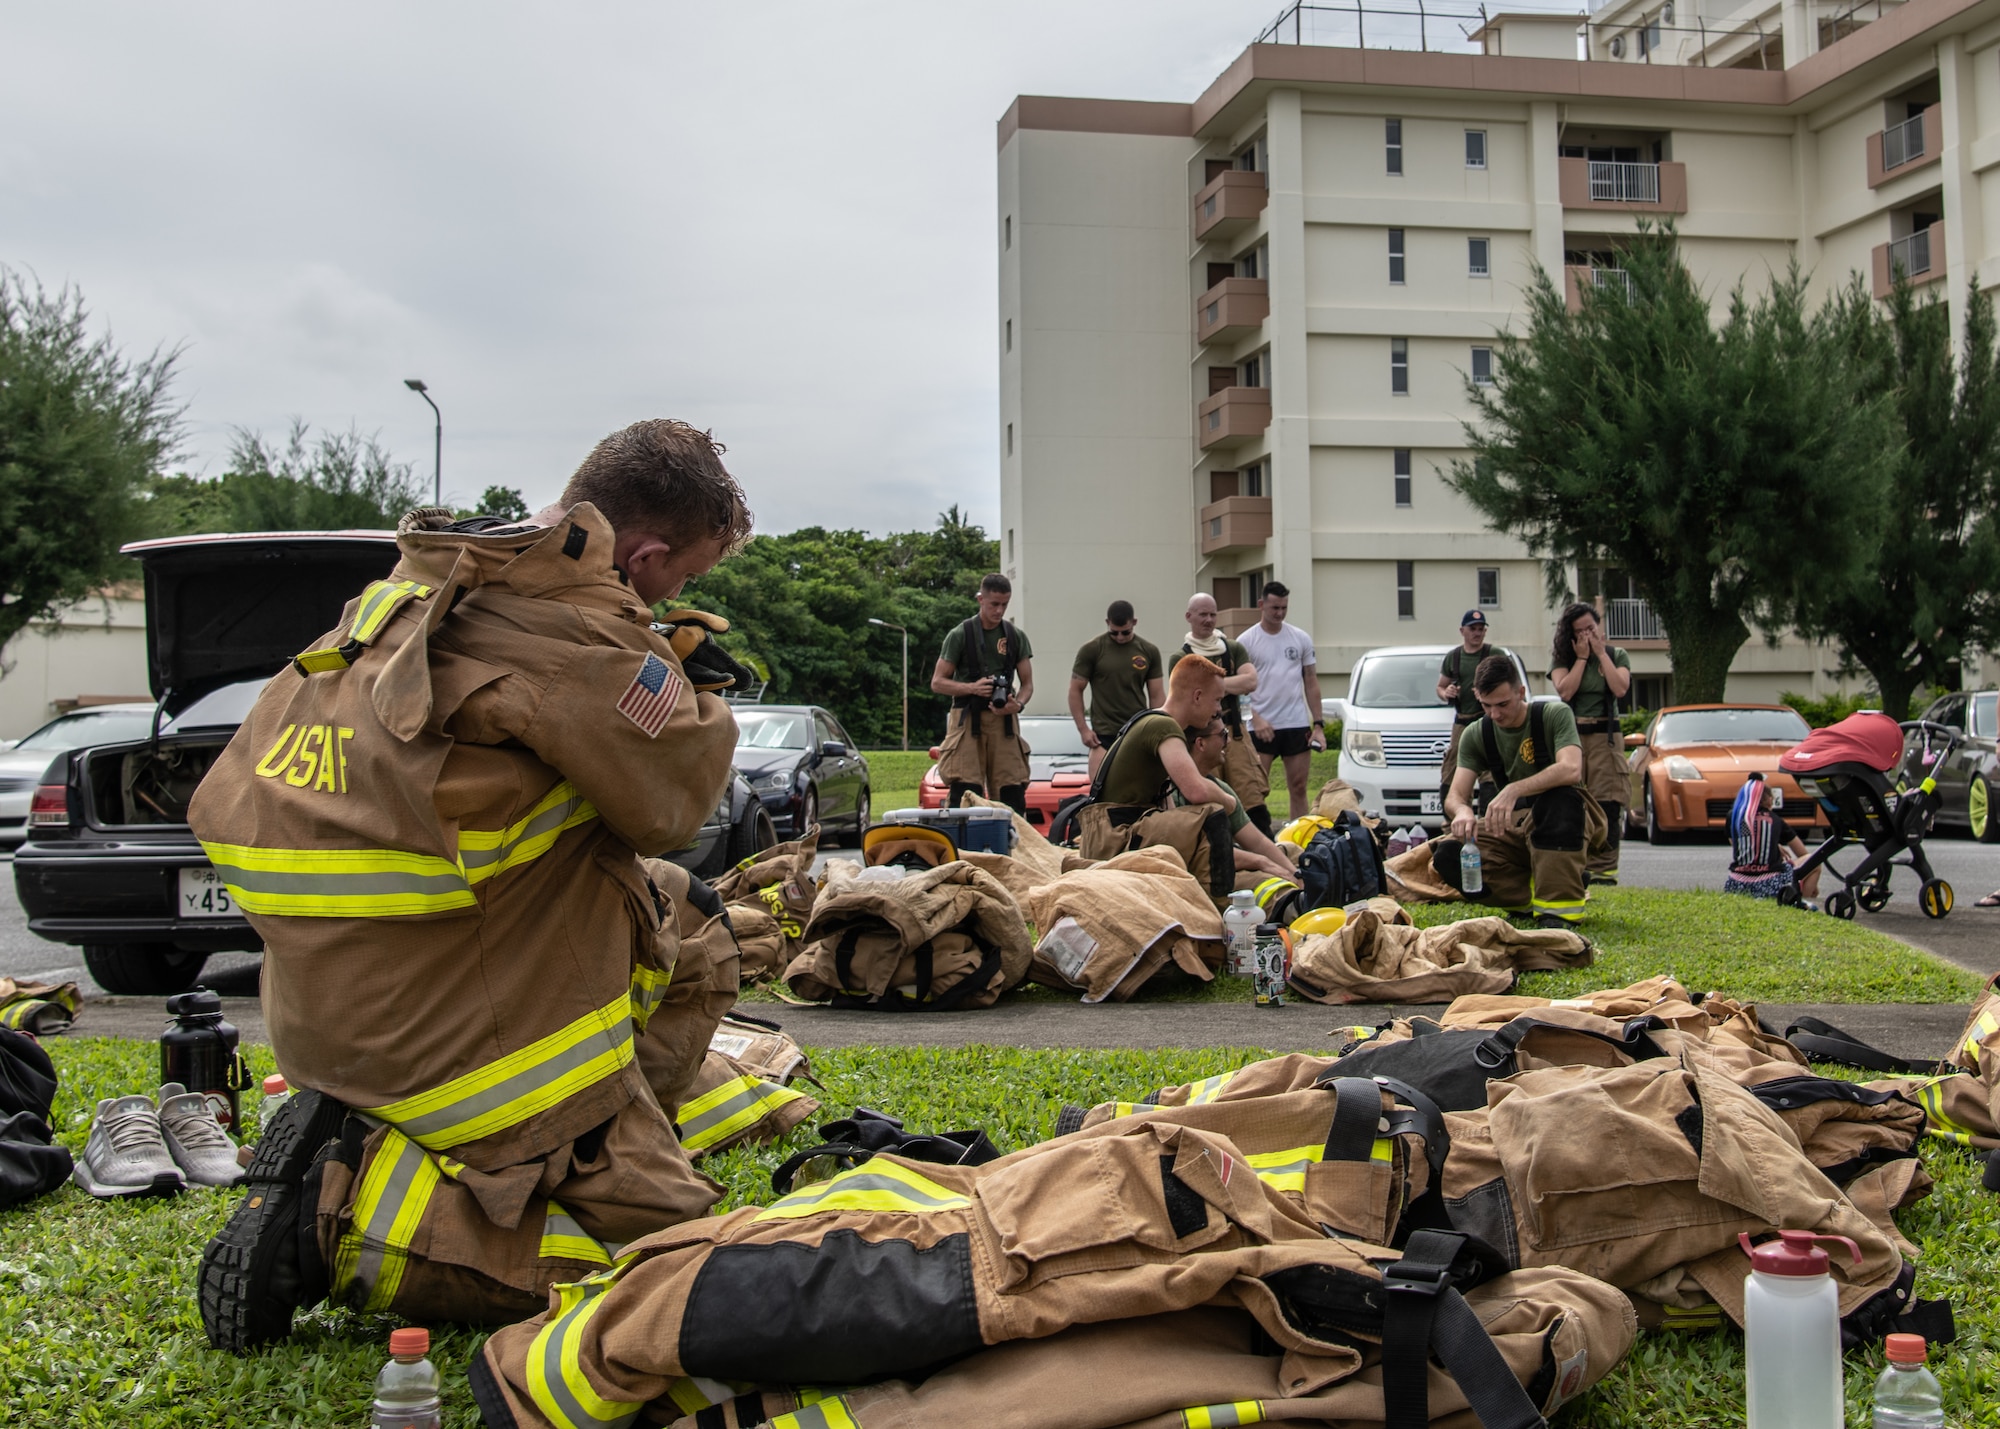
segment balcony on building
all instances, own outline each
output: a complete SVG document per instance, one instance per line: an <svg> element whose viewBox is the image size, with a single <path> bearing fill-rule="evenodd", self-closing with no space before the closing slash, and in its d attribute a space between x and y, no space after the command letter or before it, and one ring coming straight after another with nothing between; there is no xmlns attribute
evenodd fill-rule
<svg viewBox="0 0 2000 1429"><path fill-rule="evenodd" d="M1618 645L1664 645L1668 642L1665 628L1647 601L1637 598L1601 598L1596 602L1600 605L1607 640Z"/></svg>
<svg viewBox="0 0 2000 1429"><path fill-rule="evenodd" d="M1939 83L1934 75L1921 86L1908 90L1884 102L1884 129L1869 135L1866 142L1868 186L1872 189L1939 160L1943 141Z"/></svg>
<svg viewBox="0 0 2000 1429"><path fill-rule="evenodd" d="M1211 500L1198 510L1200 553L1206 557L1222 551L1258 545L1268 540L1272 532L1272 499L1260 491L1245 491L1244 474L1236 471L1214 471L1209 474ZM1261 475L1258 471L1255 483L1261 489Z"/></svg>
<svg viewBox="0 0 2000 1429"><path fill-rule="evenodd" d="M1929 209L1914 208L1890 213L1892 240L1874 248L1872 256L1872 292L1877 299L1888 298L1899 276L1918 287L1945 277L1946 258L1943 226L1937 197L1929 199Z"/></svg>
<svg viewBox="0 0 2000 1429"><path fill-rule="evenodd" d="M1255 604L1246 604L1248 578L1241 576L1213 577L1211 584L1211 594L1218 607L1217 630L1231 638L1237 638L1261 620L1261 612Z"/></svg>
<svg viewBox="0 0 2000 1429"><path fill-rule="evenodd" d="M1602 130L1565 133L1566 142L1560 144L1558 170L1560 198L1565 209L1678 214L1687 212L1686 166L1667 159L1668 141L1666 135L1629 131Z"/></svg>
<svg viewBox="0 0 2000 1429"><path fill-rule="evenodd" d="M1229 386L1215 392L1200 404L1197 410L1197 443L1202 450L1223 449L1240 445L1260 437L1269 427L1271 419L1270 389L1261 387Z"/></svg>
<svg viewBox="0 0 2000 1429"><path fill-rule="evenodd" d="M1585 289L1615 287L1630 300L1632 287L1630 275L1620 265L1620 256L1615 249L1571 250L1565 252L1564 283L1567 308L1572 313L1581 311Z"/></svg>
<svg viewBox="0 0 2000 1429"><path fill-rule="evenodd" d="M1195 301L1195 321L1197 340L1203 343L1233 339L1244 335L1260 326L1268 317L1270 308L1268 279L1228 276L1215 283Z"/></svg>
<svg viewBox="0 0 2000 1429"><path fill-rule="evenodd" d="M1264 209L1268 201L1267 175L1260 171L1226 167L1210 175L1207 183L1195 196L1192 207L1194 236L1197 241L1226 238L1248 227Z"/></svg>

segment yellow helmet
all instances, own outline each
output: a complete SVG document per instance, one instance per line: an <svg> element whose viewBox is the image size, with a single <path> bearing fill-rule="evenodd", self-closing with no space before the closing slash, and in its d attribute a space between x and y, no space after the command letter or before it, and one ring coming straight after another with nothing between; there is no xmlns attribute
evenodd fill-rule
<svg viewBox="0 0 2000 1429"><path fill-rule="evenodd" d="M1282 828L1276 836L1277 841L1291 844L1304 849L1319 830L1334 828L1334 821L1316 814L1309 814L1293 819Z"/></svg>
<svg viewBox="0 0 2000 1429"><path fill-rule="evenodd" d="M1323 907L1308 911L1292 921L1289 927L1292 932L1303 935L1324 935L1333 933L1342 928L1347 920L1345 911L1339 907Z"/></svg>

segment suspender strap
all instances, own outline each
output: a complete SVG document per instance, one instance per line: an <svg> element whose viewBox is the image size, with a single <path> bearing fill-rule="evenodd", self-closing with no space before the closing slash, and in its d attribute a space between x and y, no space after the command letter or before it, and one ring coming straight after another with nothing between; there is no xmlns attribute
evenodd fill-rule
<svg viewBox="0 0 2000 1429"><path fill-rule="evenodd" d="M1510 781L1499 751L1495 723L1490 716L1484 716L1479 721L1480 737L1489 773L1498 787L1503 787Z"/></svg>
<svg viewBox="0 0 2000 1429"><path fill-rule="evenodd" d="M1503 1026L1473 1049L1474 1061L1491 1076L1506 1076L1514 1070L1511 1060L1525 1037L1538 1028L1546 1027L1554 1031L1586 1036L1615 1047L1639 1060L1661 1057L1666 1053L1648 1034L1655 1021L1646 1018L1634 1019L1624 1024L1622 1034L1615 1036L1523 1014Z"/></svg>
<svg viewBox="0 0 2000 1429"><path fill-rule="evenodd" d="M1431 1419L1428 1392L1428 1366L1433 1352L1451 1374L1484 1429L1542 1429L1547 1424L1454 1284L1454 1265L1466 1247L1466 1237L1446 1231L1422 1230L1412 1235L1401 1260L1384 1270L1383 1379L1386 1429L1428 1429Z"/></svg>
<svg viewBox="0 0 2000 1429"><path fill-rule="evenodd" d="M1371 1158L1382 1120L1380 1087L1372 1080L1355 1077L1342 1077L1320 1085L1331 1086L1337 1097L1333 1119L1323 1150L1323 1159L1328 1161L1368 1162Z"/></svg>
<svg viewBox="0 0 2000 1429"><path fill-rule="evenodd" d="M1946 1063L1907 1060L1876 1048L1834 1026L1812 1017L1800 1017L1786 1028L1785 1038L1796 1048L1816 1060L1862 1069L1894 1074L1929 1075L1946 1069Z"/></svg>

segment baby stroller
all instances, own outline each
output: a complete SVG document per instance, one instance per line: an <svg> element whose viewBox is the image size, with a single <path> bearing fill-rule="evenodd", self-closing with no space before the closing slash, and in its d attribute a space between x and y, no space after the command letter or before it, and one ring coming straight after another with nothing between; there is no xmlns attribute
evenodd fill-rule
<svg viewBox="0 0 2000 1429"><path fill-rule="evenodd" d="M1800 877L1823 864L1844 887L1825 896L1823 907L1829 915L1852 920L1858 908L1877 913L1890 902L1890 870L1897 864L1912 868L1920 876L1919 903L1927 917L1942 918L1951 910L1954 895L1950 884L1936 877L1922 849L1922 839L1933 823L1937 807L1935 772L1960 740L1947 727L1924 721L1897 722L1877 712L1862 712L1815 732L1780 758L1779 769L1794 776L1801 789L1828 812L1832 833L1794 871ZM1910 757L1922 776L1913 788L1898 789L1893 776L1904 760L1905 733L1917 740ZM1843 873L1830 862L1832 854L1858 842L1865 854L1850 872Z"/></svg>

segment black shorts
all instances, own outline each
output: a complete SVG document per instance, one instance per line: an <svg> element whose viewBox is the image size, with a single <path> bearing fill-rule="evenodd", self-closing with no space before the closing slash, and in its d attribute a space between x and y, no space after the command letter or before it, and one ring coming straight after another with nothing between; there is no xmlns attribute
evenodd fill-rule
<svg viewBox="0 0 2000 1429"><path fill-rule="evenodd" d="M1253 734L1252 738L1254 747L1259 754L1287 757L1308 752L1311 729L1310 725L1290 728L1274 729L1269 739Z"/></svg>

